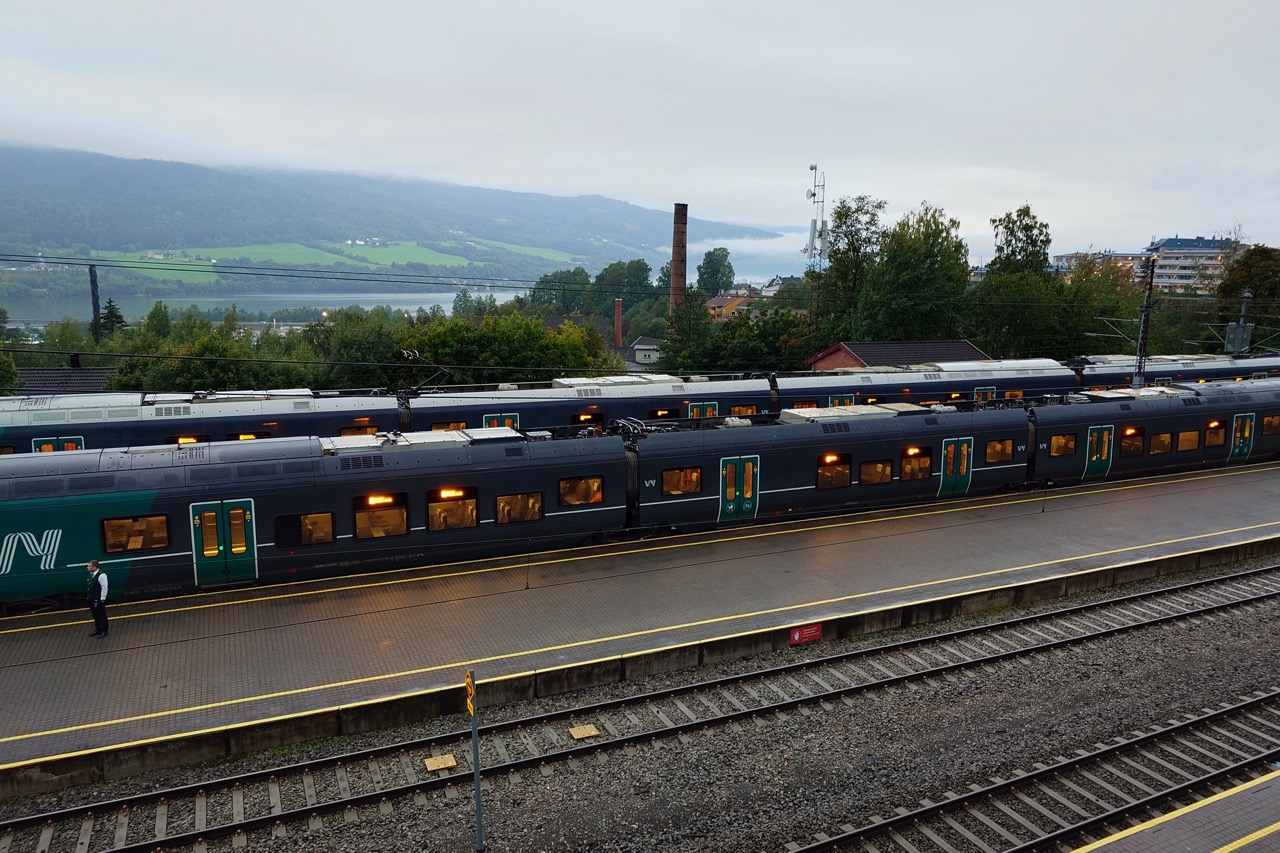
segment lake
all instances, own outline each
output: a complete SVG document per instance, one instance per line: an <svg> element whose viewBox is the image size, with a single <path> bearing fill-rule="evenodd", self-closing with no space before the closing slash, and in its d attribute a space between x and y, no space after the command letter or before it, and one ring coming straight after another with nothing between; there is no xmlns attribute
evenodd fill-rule
<svg viewBox="0 0 1280 853"><path fill-rule="evenodd" d="M279 309L307 306L331 309L357 305L366 308L382 305L412 314L420 307L427 309L439 305L447 314L451 312L455 294L449 292L416 294L396 293L343 294L325 293L301 293L270 295L256 294L240 294L229 297L201 296L112 296L125 319L131 323L146 316L158 301L162 301L171 309L184 310L193 305L202 310L214 308L229 309L233 304L243 313L272 312ZM0 298L0 307L8 310L10 326L28 323L41 325L68 317L87 322L92 316L91 301L87 293L82 297ZM499 303L510 300L516 292L505 291L492 294ZM487 291L471 290L473 296L485 296ZM107 297L103 296L100 301L105 305Z"/></svg>

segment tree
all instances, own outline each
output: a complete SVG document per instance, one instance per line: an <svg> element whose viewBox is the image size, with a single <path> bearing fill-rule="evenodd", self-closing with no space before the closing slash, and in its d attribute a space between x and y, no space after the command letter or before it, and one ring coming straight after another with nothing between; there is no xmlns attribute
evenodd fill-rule
<svg viewBox="0 0 1280 853"><path fill-rule="evenodd" d="M729 259L729 250L725 248L715 248L706 252L702 263L697 265L697 287L710 298L732 290L735 282L733 266ZM670 270L667 264L667 278L669 287Z"/></svg>
<svg viewBox="0 0 1280 853"><path fill-rule="evenodd" d="M16 365L8 353L0 353L0 396L8 396L17 393L21 385Z"/></svg>
<svg viewBox="0 0 1280 853"><path fill-rule="evenodd" d="M534 313L540 316L547 314L569 314L576 310L582 311L584 294L591 288L591 276L582 266L569 270L563 270L544 275L536 281L526 297L526 303Z"/></svg>
<svg viewBox="0 0 1280 853"><path fill-rule="evenodd" d="M1242 252L1230 266L1217 289L1219 323L1239 322L1242 306L1246 314L1245 323L1254 325L1253 345L1269 345L1273 350L1276 335L1280 333L1280 250L1258 244Z"/></svg>
<svg viewBox="0 0 1280 853"><path fill-rule="evenodd" d="M881 246L879 262L873 269L859 295L854 334L856 340L883 340L897 338L907 340L952 339L959 333L959 307L969 284L968 246L959 236L959 222L924 202L920 209L905 216L887 232Z"/></svg>
<svg viewBox="0 0 1280 853"><path fill-rule="evenodd" d="M1140 306L1144 295L1134 287L1131 270L1104 254L1082 253L1071 263L1067 275L1062 282L1054 313L1056 329L1048 355L1055 358L1069 358L1096 350L1098 336L1123 335L1129 342L1136 339ZM1123 349L1129 350L1127 342Z"/></svg>
<svg viewBox="0 0 1280 853"><path fill-rule="evenodd" d="M702 293L696 288L686 292L685 300L674 308L668 317L667 332L658 364L659 368L674 373L690 373L702 370L715 363L715 330Z"/></svg>
<svg viewBox="0 0 1280 853"><path fill-rule="evenodd" d="M887 205L885 201L862 195L852 199L841 198L833 209L828 236L827 265L823 270L809 269L805 276L814 282L815 303L811 310L821 341L829 343L852 337L860 292L866 284L877 261L884 234L879 218Z"/></svg>
<svg viewBox="0 0 1280 853"><path fill-rule="evenodd" d="M1047 355L1052 349L1060 288L1048 266L1050 238L1049 226L1036 218L1027 204L1017 210L990 220L995 232L995 255L983 279L966 293L966 328L971 341L994 358L1021 358Z"/></svg>
<svg viewBox="0 0 1280 853"><path fill-rule="evenodd" d="M1047 277L1049 264L1049 249L1051 242L1049 226L1041 221L1033 214L1028 204L1014 211L990 220L995 232L995 256L988 266L988 275L1017 272L1026 272Z"/></svg>

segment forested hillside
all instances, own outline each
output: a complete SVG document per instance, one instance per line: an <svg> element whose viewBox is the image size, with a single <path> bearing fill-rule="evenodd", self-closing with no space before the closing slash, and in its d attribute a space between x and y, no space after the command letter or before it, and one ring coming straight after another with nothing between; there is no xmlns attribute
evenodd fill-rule
<svg viewBox="0 0 1280 853"><path fill-rule="evenodd" d="M321 242L373 237L421 245L486 264L493 275L527 275L567 266L563 255L553 259L511 247L550 250L568 255L569 263L597 271L613 261L643 258L656 267L669 258L673 211L650 210L598 196L568 198L391 178L329 173L214 169L173 162L123 159L85 152L0 146L0 250L9 253L168 250L188 247ZM776 236L766 231L689 219L689 240Z"/></svg>

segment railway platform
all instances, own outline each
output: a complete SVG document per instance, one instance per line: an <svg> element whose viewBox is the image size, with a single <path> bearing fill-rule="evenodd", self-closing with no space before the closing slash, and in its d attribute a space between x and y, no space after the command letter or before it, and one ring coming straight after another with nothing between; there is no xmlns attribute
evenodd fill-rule
<svg viewBox="0 0 1280 853"><path fill-rule="evenodd" d="M1077 849L1075 853L1215 853L1232 850L1241 853L1263 853L1280 849L1280 768L1273 772L1187 806Z"/></svg>
<svg viewBox="0 0 1280 853"><path fill-rule="evenodd" d="M988 605L1017 602L1021 586L1039 583L1047 596L1100 574L1138 578L1154 560L1174 568L1280 551L1280 465L1263 465L823 519L734 528L704 535L667 537L619 545L113 605L109 638L94 640L87 610L0 619L0 672L7 701L0 717L0 796L104 778L455 711L465 671L475 670L480 706L614 680L622 674L673 668L785 645L793 634L809 640L843 619L861 619L866 626L901 624L903 607L917 607L912 621L938 617L959 596L979 597Z"/></svg>

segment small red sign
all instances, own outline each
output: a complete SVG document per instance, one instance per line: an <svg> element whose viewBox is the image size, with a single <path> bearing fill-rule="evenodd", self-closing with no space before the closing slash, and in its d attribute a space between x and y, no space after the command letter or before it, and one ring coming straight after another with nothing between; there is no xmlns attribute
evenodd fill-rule
<svg viewBox="0 0 1280 853"><path fill-rule="evenodd" d="M794 646L819 640L821 639L821 624L810 625L792 628L790 631L790 644Z"/></svg>

